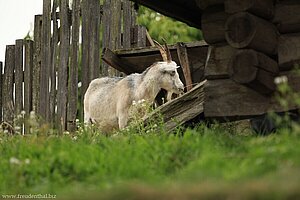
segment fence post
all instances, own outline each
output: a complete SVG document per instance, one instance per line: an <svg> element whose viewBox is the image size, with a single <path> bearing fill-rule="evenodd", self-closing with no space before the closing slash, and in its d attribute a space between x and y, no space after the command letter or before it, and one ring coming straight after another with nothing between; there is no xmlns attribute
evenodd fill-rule
<svg viewBox="0 0 300 200"><path fill-rule="evenodd" d="M32 78L32 110L38 114L39 113L41 112L39 111L40 105L40 84L41 64L41 44L42 24L42 15L35 15L34 24L34 41L33 64L33 74L34 74Z"/></svg>
<svg viewBox="0 0 300 200"><path fill-rule="evenodd" d="M80 0L73 0L72 9L72 32L71 53L71 58L70 62L71 62L70 68L69 87L68 101L67 122L67 130L70 131L75 131L76 127L77 106L78 96L78 70L79 66L78 57L79 43L80 11Z"/></svg>
<svg viewBox="0 0 300 200"><path fill-rule="evenodd" d="M68 0L61 0L60 3L60 56L58 72L58 80L57 103L57 124L58 124L61 131L67 130L66 129L67 108L68 86L68 69L69 59L70 37L70 27L68 11Z"/></svg>
<svg viewBox="0 0 300 200"><path fill-rule="evenodd" d="M32 88L33 80L33 41L31 40L25 40L25 54L24 73L24 110L26 113L26 118L30 117L29 116L29 114L32 110L32 99L33 99L32 95L33 87ZM25 133L29 132L28 122L27 124L25 121Z"/></svg>
<svg viewBox="0 0 300 200"><path fill-rule="evenodd" d="M1 122L3 121L2 116L3 101L2 97L3 99L3 72L2 74L3 70L3 64L4 63L0 62L0 122Z"/></svg>
<svg viewBox="0 0 300 200"><path fill-rule="evenodd" d="M46 122L49 122L49 112L50 108L49 101L49 75L50 71L49 69L51 65L51 11L51 0L43 0L43 9L42 24L41 53L42 57L41 62L41 66L40 99L40 114Z"/></svg>
<svg viewBox="0 0 300 200"><path fill-rule="evenodd" d="M13 93L14 77L15 57L15 45L8 45L6 46L5 59L4 75L3 94L3 98L4 96L3 103L3 121L7 122L11 124L13 123L14 115L14 104Z"/></svg>
<svg viewBox="0 0 300 200"><path fill-rule="evenodd" d="M16 40L15 51L15 76L14 80L15 84L15 116L18 116L21 112L23 109L23 39L18 39L20 40Z"/></svg>

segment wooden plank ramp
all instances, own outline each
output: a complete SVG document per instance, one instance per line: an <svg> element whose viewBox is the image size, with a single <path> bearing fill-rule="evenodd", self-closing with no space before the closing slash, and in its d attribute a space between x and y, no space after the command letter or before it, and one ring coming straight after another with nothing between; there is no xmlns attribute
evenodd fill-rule
<svg viewBox="0 0 300 200"><path fill-rule="evenodd" d="M163 117L163 121L166 129L170 131L177 127L177 126L182 125L186 122L190 121L204 112L203 108L204 100L204 86L207 81L203 81L198 84L189 91L181 96L166 103L160 106L147 116L143 119L145 124L146 125L150 123L161 116Z"/></svg>

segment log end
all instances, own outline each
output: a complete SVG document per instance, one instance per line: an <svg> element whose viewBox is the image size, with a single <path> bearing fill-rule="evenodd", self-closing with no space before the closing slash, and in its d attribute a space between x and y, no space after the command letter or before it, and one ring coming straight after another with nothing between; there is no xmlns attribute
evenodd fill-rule
<svg viewBox="0 0 300 200"><path fill-rule="evenodd" d="M238 52L230 59L229 63L228 72L228 73L231 79L238 83L242 84L246 84L251 82L256 79L258 69L256 68L258 67L253 67L258 65L258 60L257 56L253 50L242 50Z"/></svg>
<svg viewBox="0 0 300 200"><path fill-rule="evenodd" d="M227 41L232 47L237 48L244 48L248 46L251 42L254 36L255 36L256 28L256 24L255 19L252 18L251 14L245 12L241 12L230 16L225 24L225 37Z"/></svg>

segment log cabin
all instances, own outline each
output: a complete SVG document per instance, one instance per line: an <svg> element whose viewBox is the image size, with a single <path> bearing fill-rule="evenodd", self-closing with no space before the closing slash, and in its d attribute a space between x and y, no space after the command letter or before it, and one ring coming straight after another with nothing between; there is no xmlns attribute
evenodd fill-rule
<svg viewBox="0 0 300 200"><path fill-rule="evenodd" d="M170 47L172 53L175 60L184 65L190 69L179 73L186 82L201 83L201 87L194 88L202 91L198 93L193 91L191 92L200 95L202 109L198 110L197 116L193 113L185 119L186 121L201 117L228 120L244 119L265 114L270 111L279 112L298 109L298 106L292 103L287 107L281 106L275 98L278 94L276 85L274 81L276 77L284 76L295 93L300 91L300 77L293 71L300 63L300 0L294 0L266 0L262 1L258 0L175 0L171 1L165 0L131 0L136 3L150 8L165 15L185 23L202 31L205 42L196 42L183 45L183 54L179 54L180 50L176 44ZM118 50L114 52L103 51L103 59L116 68L123 66L120 70L126 73L138 72L143 70L148 64L157 58L159 54L157 49L150 47L136 49ZM182 107L186 107L189 103L184 96L175 100L181 103ZM167 115L169 109L163 109ZM185 55L185 62L180 62ZM206 79L205 83L201 82Z"/></svg>

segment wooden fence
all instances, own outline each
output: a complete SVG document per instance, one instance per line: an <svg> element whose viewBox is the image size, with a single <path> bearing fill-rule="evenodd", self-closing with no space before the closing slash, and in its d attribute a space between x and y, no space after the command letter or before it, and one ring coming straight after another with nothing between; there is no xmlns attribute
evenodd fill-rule
<svg viewBox="0 0 300 200"><path fill-rule="evenodd" d="M105 46L111 49L137 47L146 45L145 38L146 32L145 28L136 25L136 11L133 3L128 0L106 0L102 3L98 0L73 0L71 7L68 0L43 0L43 15L34 15L34 36L33 40L21 39L16 41L15 45L7 45L6 49L4 66L0 61L0 120L12 124L15 117L24 110L27 116L32 110L46 122L53 125L61 130L74 130L76 126L75 122L77 118L82 118L82 113L83 97L90 81L97 77L119 74L112 68L101 62L100 56L102 50Z"/></svg>

